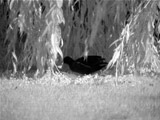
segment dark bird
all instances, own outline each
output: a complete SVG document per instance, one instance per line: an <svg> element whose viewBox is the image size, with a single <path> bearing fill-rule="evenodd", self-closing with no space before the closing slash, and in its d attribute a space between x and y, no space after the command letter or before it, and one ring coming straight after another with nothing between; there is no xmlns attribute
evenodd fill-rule
<svg viewBox="0 0 160 120"><path fill-rule="evenodd" d="M64 58L64 63L69 65L70 69L74 72L76 72L82 74L90 74L95 72L103 68L108 64L105 60L105 59L100 56L89 56L85 59L84 57L81 57L75 60L74 60L70 57L68 56Z"/></svg>

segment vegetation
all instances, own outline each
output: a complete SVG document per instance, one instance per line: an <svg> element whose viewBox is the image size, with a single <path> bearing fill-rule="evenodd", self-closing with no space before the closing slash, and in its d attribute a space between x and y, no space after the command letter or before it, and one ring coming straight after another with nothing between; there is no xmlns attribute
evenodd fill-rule
<svg viewBox="0 0 160 120"><path fill-rule="evenodd" d="M128 72L137 74L144 73L148 70L156 73L160 73L160 53L160 29L159 25L160 17L160 1L144 0L67 0L69 1L61 0L7 0L9 1L1 0L1 17L0 21L2 26L0 30L1 42L1 51L0 55L3 59L0 60L5 70L9 66L13 66L14 72L15 74L18 70L22 70L25 72L32 68L32 66L36 66L37 70L36 74L42 76L47 67L53 71L58 70L58 63L64 56L68 55L74 58L78 57L82 55L86 56L89 54L97 54L105 57L108 61L111 60L107 68L109 68L116 64L116 75L122 75Z"/></svg>
<svg viewBox="0 0 160 120"><path fill-rule="evenodd" d="M132 10L128 22L123 29L119 38L119 39L114 42L114 43L119 42L121 43L116 47L112 60L110 62L109 66L113 65L116 61L117 75L119 71L122 75L127 67L130 69L136 74L148 72L154 72L159 73L160 71L160 58L159 54L160 50L158 46L160 46L159 42L160 38L160 31L159 27L160 27L159 23L160 19L159 17L160 13L160 5L159 7L160 3L159 1L143 1L135 7L133 5L131 9Z"/></svg>
<svg viewBox="0 0 160 120"><path fill-rule="evenodd" d="M18 67L29 70L34 63L38 69L37 73L38 72L43 75L45 66L46 65L50 66L53 70L54 65L56 68L56 64L55 64L58 54L63 58L63 56L62 52L60 48L62 46L63 42L61 36L61 31L59 25L61 23L65 23L63 16L63 13L61 8L63 3L63 1L56 0L50 1L38 0L29 0L31 1L25 0L8 0L9 7L8 5L9 18L8 16L9 25L6 32L6 37L4 41L5 44L7 44L7 56L6 54L7 59L11 58L14 70L14 73L17 72L17 67ZM4 4L6 3L1 3Z"/></svg>

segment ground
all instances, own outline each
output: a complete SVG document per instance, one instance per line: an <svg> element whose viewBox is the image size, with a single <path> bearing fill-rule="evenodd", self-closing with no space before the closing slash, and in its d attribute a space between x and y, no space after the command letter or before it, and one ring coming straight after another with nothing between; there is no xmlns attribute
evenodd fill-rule
<svg viewBox="0 0 160 120"><path fill-rule="evenodd" d="M21 79L9 78L1 77L0 84L0 120L160 120L160 80L147 77L137 77L130 75L126 75L118 79L118 83L115 87L115 82L116 78L112 76L102 76L96 75L81 76L73 75L67 73L63 74L57 74L52 77L44 77L40 79L31 79L24 77Z"/></svg>

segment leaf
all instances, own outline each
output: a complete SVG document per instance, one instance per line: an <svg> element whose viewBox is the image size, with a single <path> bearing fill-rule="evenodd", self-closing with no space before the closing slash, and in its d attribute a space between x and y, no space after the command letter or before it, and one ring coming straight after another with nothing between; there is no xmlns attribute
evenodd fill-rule
<svg viewBox="0 0 160 120"><path fill-rule="evenodd" d="M63 4L63 0L56 0L57 4L58 7L61 8Z"/></svg>
<svg viewBox="0 0 160 120"><path fill-rule="evenodd" d="M17 56L16 56L15 52L12 52L12 55L15 61L18 62Z"/></svg>
<svg viewBox="0 0 160 120"><path fill-rule="evenodd" d="M13 69L14 69L13 72L16 73L17 71L17 61L18 63L17 57L15 53L16 52L12 52L13 60L12 59Z"/></svg>
<svg viewBox="0 0 160 120"><path fill-rule="evenodd" d="M118 46L115 50L115 51L112 58L107 66L107 69L111 67L116 63L120 56L120 53L119 48Z"/></svg>

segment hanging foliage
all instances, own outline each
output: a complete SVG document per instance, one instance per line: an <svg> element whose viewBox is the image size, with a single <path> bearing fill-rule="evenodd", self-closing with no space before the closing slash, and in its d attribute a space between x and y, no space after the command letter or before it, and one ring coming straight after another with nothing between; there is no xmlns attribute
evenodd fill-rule
<svg viewBox="0 0 160 120"><path fill-rule="evenodd" d="M61 30L58 24L65 23L63 16L63 12L61 8L63 4L63 0L51 0L47 1L41 0L8 0L8 2L10 10L9 16L10 22L9 26L7 30L7 34L5 42L9 42L8 48L8 52L7 57L11 57L12 59L12 63L14 68L14 72L16 72L18 66L22 66L24 68L28 70L34 65L36 65L38 74L42 75L46 66L50 67L53 70L56 65L56 61L58 57L58 54L63 60L63 55L61 50L62 44L63 46L63 41L61 37ZM23 41L23 45L21 45L21 49L17 48L17 44L20 44L18 37L23 38L24 34L26 36Z"/></svg>
<svg viewBox="0 0 160 120"><path fill-rule="evenodd" d="M69 8L67 2L64 2L63 8L65 20L66 20L66 23L62 30L62 36L64 39L64 46L62 49L65 57L67 55L74 57L72 58L75 58L79 57L83 55L87 56L89 54L100 55L105 57L108 62L112 57L115 46L110 46L110 45L114 40L118 38L120 34L126 20L126 16L130 13L132 1L128 1L124 0L123 1L113 0L73 0Z"/></svg>
<svg viewBox="0 0 160 120"><path fill-rule="evenodd" d="M113 56L108 66L108 68L112 66L116 63L117 72L116 70L117 75L122 74L124 74L125 70L129 70L130 68L130 72L135 72L133 73L138 74L148 72L145 70L153 71L156 73L160 73L160 59L157 47L153 44L155 43L154 30L156 26L154 26L154 22L158 19L157 16L157 7L159 10L159 6L160 2L156 1L144 0L138 5L139 6L134 8L131 15L130 16L128 24L125 26L118 40L113 43L119 42L119 44L116 48Z"/></svg>
<svg viewBox="0 0 160 120"><path fill-rule="evenodd" d="M148 69L151 71L159 72L160 66L159 68L160 38L160 18L159 20L160 12L160 1L144 0L69 0L66 1L62 0L6 0L0 0L1 4L7 2L8 6L8 11L4 14L9 17L0 20L3 24L5 20L9 23L6 26L2 24L6 31L4 44L7 46L7 53L5 58L11 60L15 73L19 68L19 66L28 70L35 64L38 69L36 74L43 74L46 66L55 70L57 67L57 61L67 55L76 58L83 55L86 56L89 54L100 55L106 58L107 61L111 60L107 68L114 66L116 64L117 75L126 73L127 72L141 73ZM0 34L3 35L2 31Z"/></svg>

